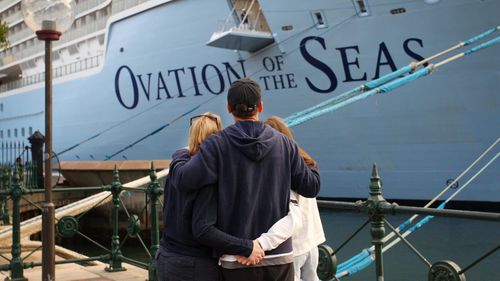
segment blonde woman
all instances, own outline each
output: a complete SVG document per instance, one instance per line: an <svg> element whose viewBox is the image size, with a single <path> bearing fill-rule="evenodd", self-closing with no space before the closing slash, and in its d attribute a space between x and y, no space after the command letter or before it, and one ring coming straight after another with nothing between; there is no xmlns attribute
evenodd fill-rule
<svg viewBox="0 0 500 281"><path fill-rule="evenodd" d="M179 192L170 184L176 176L175 167L179 157L189 157L195 155L204 141L211 136L221 131L222 127L220 117L209 112L190 118L189 143L188 147L177 151L172 156L173 160L170 165L170 173L165 185L163 219L164 225L157 262L158 281L219 281L221 277L217 259L213 254L214 249L220 252L238 255L249 256L252 252L254 243L250 240L240 239L222 232L215 228L217 214L216 189L212 186L207 186L196 192ZM185 153L186 148L190 153Z"/></svg>

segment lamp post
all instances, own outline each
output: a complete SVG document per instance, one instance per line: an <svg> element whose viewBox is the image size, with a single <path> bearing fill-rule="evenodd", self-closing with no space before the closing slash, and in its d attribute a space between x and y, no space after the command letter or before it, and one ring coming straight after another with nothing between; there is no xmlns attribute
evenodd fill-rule
<svg viewBox="0 0 500 281"><path fill-rule="evenodd" d="M73 0L22 0L21 5L23 15L26 25L32 29L36 34L39 40L45 41L45 149L45 178L44 182L45 190L45 201L42 207L42 281L51 281L55 280L55 220L54 205L52 201L52 167L51 163L52 141L52 41L57 41L63 32L67 30L73 23L75 15L75 4Z"/></svg>

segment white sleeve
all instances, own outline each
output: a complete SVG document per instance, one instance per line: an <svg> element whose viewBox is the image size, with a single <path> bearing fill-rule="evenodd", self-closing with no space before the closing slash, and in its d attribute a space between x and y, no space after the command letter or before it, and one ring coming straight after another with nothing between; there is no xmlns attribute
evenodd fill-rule
<svg viewBox="0 0 500 281"><path fill-rule="evenodd" d="M301 213L297 199L298 197L296 193L292 190L289 207L289 212L286 216L279 220L271 226L266 233L261 234L257 239L265 252L274 249L293 235L302 225L302 218Z"/></svg>

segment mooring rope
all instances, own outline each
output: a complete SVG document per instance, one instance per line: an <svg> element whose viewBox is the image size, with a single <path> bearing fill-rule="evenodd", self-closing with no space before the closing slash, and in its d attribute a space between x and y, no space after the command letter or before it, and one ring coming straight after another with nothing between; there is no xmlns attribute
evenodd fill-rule
<svg viewBox="0 0 500 281"><path fill-rule="evenodd" d="M419 66L427 63L430 61L443 55L468 45L475 43L475 42L484 38L492 34L498 30L500 30L500 26L499 26L495 28L492 28L482 33L467 40L463 41L452 47L427 58L417 63Z"/></svg>
<svg viewBox="0 0 500 281"><path fill-rule="evenodd" d="M449 58L435 64L431 64L426 67L416 71L417 65L421 65L428 62L430 57L420 62L411 64L375 80L369 82L314 106L295 113L283 120L289 127L293 127L341 108L350 104L361 100L376 94L387 93L412 82L420 78L428 75L433 71L453 61L481 50L492 46L500 42L500 37L497 37ZM497 27L481 34L466 41L467 43L458 44L461 46L466 46L491 34L499 28ZM436 58L450 52L444 51L431 57ZM402 77L401 76L407 73L412 73ZM456 46L449 49L450 50L455 48Z"/></svg>
<svg viewBox="0 0 500 281"><path fill-rule="evenodd" d="M359 253L338 266L336 277L341 278L346 276L350 276L369 266L375 260L374 251L374 246L362 250L360 253ZM460 179L488 153L499 143L500 138L496 138L498 139L484 151L481 155L441 192L428 203L423 208L428 208L456 183ZM436 208L439 209L444 209L447 203L457 196L462 191L479 175L495 161L500 155L500 153L498 153L491 159L460 188L458 189ZM434 216L426 216L401 235L404 238L418 230L425 224L431 220ZM412 221L420 215L414 215L408 220L399 225L396 229L396 231L400 232L409 226ZM386 252L402 240L398 237L382 248L382 252ZM396 235L393 231L384 238L383 241L385 243Z"/></svg>
<svg viewBox="0 0 500 281"><path fill-rule="evenodd" d="M293 114L284 120L289 126L294 126L300 124L295 121L301 117L331 105L338 104L368 90L371 90L396 79L403 75L404 75L416 70L418 67L423 65L454 50L467 46L492 34L500 29L500 26L498 26L462 42L446 50L433 55L418 62L410 64L395 71L385 75L377 79L373 80L337 96L320 103L314 106ZM343 107L341 105L337 108ZM306 121L311 119L308 119L303 121Z"/></svg>
<svg viewBox="0 0 500 281"><path fill-rule="evenodd" d="M351 276L369 266L375 259L374 251L373 247L367 248L369 249L364 249L362 253L356 255L354 259L351 259L347 262L340 265L339 266L337 271L336 278L340 278L348 276ZM497 153L494 157L473 176L467 183L463 185L461 189L456 192L449 198L438 206L437 209L444 209L445 205L471 182L499 157L500 153ZM421 220L400 236L404 238L413 233L419 229L425 224L435 217L428 215ZM383 253L387 251L402 240L398 237L389 244L383 247L382 250Z"/></svg>

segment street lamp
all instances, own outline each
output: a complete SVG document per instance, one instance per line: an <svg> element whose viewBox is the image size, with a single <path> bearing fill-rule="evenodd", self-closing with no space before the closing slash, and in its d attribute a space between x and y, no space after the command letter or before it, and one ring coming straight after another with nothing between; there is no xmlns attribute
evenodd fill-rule
<svg viewBox="0 0 500 281"><path fill-rule="evenodd" d="M25 23L35 32L39 40L45 40L45 179L44 183L45 189L45 202L42 206L43 211L42 216L43 223L42 228L42 281L55 281L55 220L54 205L52 201L52 167L51 163L52 141L52 41L57 41L63 32L67 30L73 23L75 16L75 4L73 0L22 0L21 7Z"/></svg>

